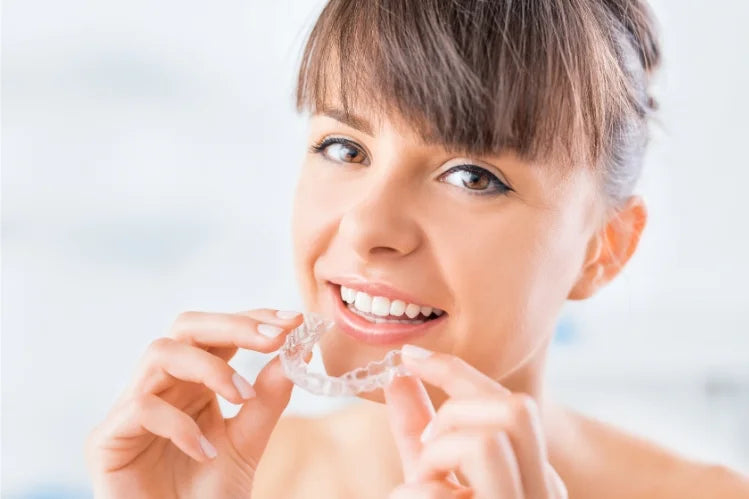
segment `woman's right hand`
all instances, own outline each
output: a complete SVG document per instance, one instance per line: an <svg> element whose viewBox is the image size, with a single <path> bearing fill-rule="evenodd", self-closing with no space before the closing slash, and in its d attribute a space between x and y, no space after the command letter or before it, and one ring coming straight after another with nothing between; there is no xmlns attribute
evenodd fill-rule
<svg viewBox="0 0 749 499"><path fill-rule="evenodd" d="M239 348L268 353L280 348L287 333L302 323L303 315L293 312L280 312L270 309L258 309L236 314L196 312L186 312L179 315L168 336L155 339L147 349L128 388L123 392L104 420L93 429L86 439L85 454L95 496L111 498L128 497L194 497L249 498L256 468L272 431L289 400L293 384L284 376L278 355L265 365L257 377L254 387L240 376L228 363ZM224 420L219 408L217 393L232 403L243 404L236 416Z"/></svg>

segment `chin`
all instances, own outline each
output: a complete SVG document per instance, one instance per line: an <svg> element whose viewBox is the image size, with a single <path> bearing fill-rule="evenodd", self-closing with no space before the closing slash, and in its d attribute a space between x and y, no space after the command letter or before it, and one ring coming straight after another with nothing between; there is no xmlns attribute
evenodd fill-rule
<svg viewBox="0 0 749 499"><path fill-rule="evenodd" d="M335 326L319 340L319 347L326 373L330 376L338 377L352 370L366 365L370 362L380 360L391 350L398 347L387 347L363 344L340 331ZM357 395L358 398L380 403L385 403L383 389L378 389L368 392L363 392Z"/></svg>
<svg viewBox="0 0 749 499"><path fill-rule="evenodd" d="M365 366L370 362L381 360L391 350L398 348L400 346L389 346L369 345L358 341L339 330L338 326L334 326L319 340L319 347L327 374L331 376L340 376L354 369Z"/></svg>

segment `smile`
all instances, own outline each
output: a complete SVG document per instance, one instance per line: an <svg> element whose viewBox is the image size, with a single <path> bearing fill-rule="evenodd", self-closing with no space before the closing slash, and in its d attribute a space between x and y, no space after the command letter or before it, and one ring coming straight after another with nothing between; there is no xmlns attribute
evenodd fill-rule
<svg viewBox="0 0 749 499"><path fill-rule="evenodd" d="M448 314L439 308L392 296L395 292L389 294L385 286L369 285L360 283L345 285L330 282L330 289L336 304L335 310L336 314L335 321L342 330L359 341L379 345L389 345L408 342L415 337L423 334L445 320ZM365 287L378 293L364 291L356 287Z"/></svg>
<svg viewBox="0 0 749 499"><path fill-rule="evenodd" d="M381 296L371 296L365 292L356 290L345 286L340 286L341 299L348 304L351 311L375 323L391 322L406 323L423 322L440 316L444 311L428 306L405 302L398 299L391 299ZM406 319L401 319L405 315Z"/></svg>

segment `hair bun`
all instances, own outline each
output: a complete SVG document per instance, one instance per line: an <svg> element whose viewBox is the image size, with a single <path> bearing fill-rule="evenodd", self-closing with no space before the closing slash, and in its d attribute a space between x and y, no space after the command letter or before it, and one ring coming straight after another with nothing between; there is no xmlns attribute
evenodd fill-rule
<svg viewBox="0 0 749 499"><path fill-rule="evenodd" d="M661 64L661 51L658 39L655 18L649 5L643 0L604 0L609 9L628 31L633 40L635 48L645 71L650 74Z"/></svg>

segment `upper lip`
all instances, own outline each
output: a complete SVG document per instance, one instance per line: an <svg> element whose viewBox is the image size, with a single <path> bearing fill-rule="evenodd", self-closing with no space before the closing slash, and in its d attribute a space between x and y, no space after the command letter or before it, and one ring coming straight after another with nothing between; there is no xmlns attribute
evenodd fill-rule
<svg viewBox="0 0 749 499"><path fill-rule="evenodd" d="M343 276L328 280L329 282L364 292L371 296L380 296L388 298L392 300L398 299L408 303L412 303L421 306L432 306L432 308L437 308L425 302L413 295L406 292L402 291L391 285L382 281L371 281L359 276Z"/></svg>

